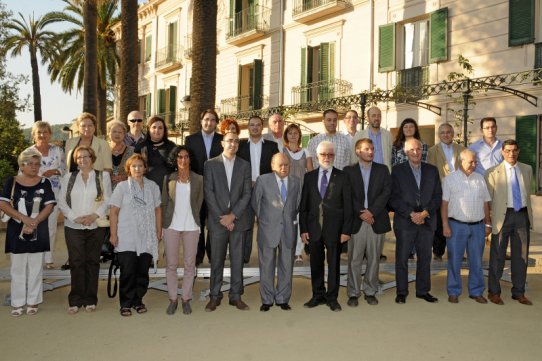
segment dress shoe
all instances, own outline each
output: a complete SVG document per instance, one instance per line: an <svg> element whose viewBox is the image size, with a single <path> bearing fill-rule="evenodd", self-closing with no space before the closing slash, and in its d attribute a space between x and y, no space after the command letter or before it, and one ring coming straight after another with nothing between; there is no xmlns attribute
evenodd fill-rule
<svg viewBox="0 0 542 361"><path fill-rule="evenodd" d="M448 302L455 304L457 304L459 302L458 297L459 296L451 295L448 298Z"/></svg>
<svg viewBox="0 0 542 361"><path fill-rule="evenodd" d="M170 299L170 303L168 307L167 308L166 313L169 315L173 315L175 313L178 306L178 301L171 301Z"/></svg>
<svg viewBox="0 0 542 361"><path fill-rule="evenodd" d="M230 300L229 303L231 306L235 306L237 309L242 310L244 311L249 310L249 306L240 299L236 300Z"/></svg>
<svg viewBox="0 0 542 361"><path fill-rule="evenodd" d="M317 306L322 305L326 303L325 299L316 297L312 297L309 301L304 304L304 307L307 308L313 308Z"/></svg>
<svg viewBox="0 0 542 361"><path fill-rule="evenodd" d="M369 305L377 305L378 303L378 302L377 298L373 295L365 295L364 298Z"/></svg>
<svg viewBox="0 0 542 361"><path fill-rule="evenodd" d="M395 302L398 304L405 304L406 302L406 296L404 295L397 295L395 299Z"/></svg>
<svg viewBox="0 0 542 361"><path fill-rule="evenodd" d="M381 254L380 257L380 261L385 262L383 261L387 261L387 256L386 256L383 254Z"/></svg>
<svg viewBox="0 0 542 361"><path fill-rule="evenodd" d="M187 315L192 313L192 310L190 305L190 301L182 301L182 308L183 314Z"/></svg>
<svg viewBox="0 0 542 361"><path fill-rule="evenodd" d="M516 300L520 303L526 305L533 305L533 303L527 298L523 295L520 295L516 296L512 296L512 299Z"/></svg>
<svg viewBox="0 0 542 361"><path fill-rule="evenodd" d="M500 305L504 305L504 303L501 297L500 298L500 294L494 294L488 293L488 297L489 301L495 304Z"/></svg>
<svg viewBox="0 0 542 361"><path fill-rule="evenodd" d="M434 255L433 259L437 261L441 261L443 260L441 255L434 254Z"/></svg>
<svg viewBox="0 0 542 361"><path fill-rule="evenodd" d="M358 298L356 297L349 297L347 303L348 306L353 307L357 307L359 303L358 302Z"/></svg>
<svg viewBox="0 0 542 361"><path fill-rule="evenodd" d="M468 297L474 300L478 303L483 304L487 304L487 299L481 295L479 296L470 296Z"/></svg>
<svg viewBox="0 0 542 361"><path fill-rule="evenodd" d="M277 303L276 305L278 306L283 310L287 311L292 310L291 306L287 303Z"/></svg>
<svg viewBox="0 0 542 361"><path fill-rule="evenodd" d="M439 299L433 296L429 293L424 294L426 295L416 295L416 298L424 299L426 302L433 303L437 303Z"/></svg>
<svg viewBox="0 0 542 361"><path fill-rule="evenodd" d="M329 301L327 304L331 311L336 312L338 312L342 310L342 308L338 302L336 301Z"/></svg>
<svg viewBox="0 0 542 361"><path fill-rule="evenodd" d="M221 299L211 297L210 301L208 303L205 308L206 313L207 312L210 312L215 311L217 307L221 304Z"/></svg>
<svg viewBox="0 0 542 361"><path fill-rule="evenodd" d="M260 311L265 312L269 311L272 306L271 304L262 304L260 307Z"/></svg>

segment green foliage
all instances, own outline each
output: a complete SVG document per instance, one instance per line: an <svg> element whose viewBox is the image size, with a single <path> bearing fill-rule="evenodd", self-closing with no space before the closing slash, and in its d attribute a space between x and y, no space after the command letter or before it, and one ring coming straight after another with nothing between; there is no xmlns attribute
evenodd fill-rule
<svg viewBox="0 0 542 361"><path fill-rule="evenodd" d="M459 93L454 93L453 95L447 95L453 99L452 103L447 107L447 112L451 114L453 121L453 125L456 131L455 130L454 142L468 146L464 142L463 132L464 116L464 96L467 95L469 100L469 112L476 104L471 94ZM450 72L447 77L448 81L454 82L459 81L464 81L470 78L474 73L474 69L470 63L469 59L466 58L460 54L458 58L458 65L460 69L460 72ZM467 121L470 125L474 121L469 117Z"/></svg>

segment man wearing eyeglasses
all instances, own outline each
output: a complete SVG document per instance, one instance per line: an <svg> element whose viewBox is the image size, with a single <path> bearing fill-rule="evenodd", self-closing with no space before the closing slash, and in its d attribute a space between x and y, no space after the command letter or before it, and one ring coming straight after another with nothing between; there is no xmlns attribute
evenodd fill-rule
<svg viewBox="0 0 542 361"><path fill-rule="evenodd" d="M146 135L142 132L143 126L143 115L138 111L133 111L128 114L127 119L130 131L125 134L124 143L129 146L135 147L135 146L143 141Z"/></svg>
<svg viewBox="0 0 542 361"><path fill-rule="evenodd" d="M477 163L476 172L484 176L486 170L499 164L504 160L501 152L502 142L496 137L497 129L496 119L493 117L486 117L481 119L480 123L480 127L483 135L481 139L473 143L469 147L469 149L476 153Z"/></svg>
<svg viewBox="0 0 542 361"><path fill-rule="evenodd" d="M342 133L344 135L345 135L352 143L354 138L357 131L357 126L359 122L359 118L358 114L356 110L350 109L352 110L347 111L343 120L344 129Z"/></svg>

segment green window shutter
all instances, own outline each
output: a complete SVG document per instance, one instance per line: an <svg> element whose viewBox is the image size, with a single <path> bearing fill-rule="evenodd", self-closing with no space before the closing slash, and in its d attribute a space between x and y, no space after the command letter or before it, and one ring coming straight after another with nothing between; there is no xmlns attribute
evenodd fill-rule
<svg viewBox="0 0 542 361"><path fill-rule="evenodd" d="M448 60L448 40L448 8L442 8L430 14L430 49L429 62L434 63Z"/></svg>
<svg viewBox="0 0 542 361"><path fill-rule="evenodd" d="M304 103L307 102L307 94L305 86L306 86L307 82L307 48L303 47L302 49L301 47L301 69L300 73L301 77L300 82L301 89L300 90L300 103Z"/></svg>
<svg viewBox="0 0 542 361"><path fill-rule="evenodd" d="M319 75L319 81L320 81L318 90L319 92L319 99L322 100L330 99L332 96L330 92L329 82L331 81L330 76L330 43L321 43L320 45L319 60L320 64Z"/></svg>
<svg viewBox="0 0 542 361"><path fill-rule="evenodd" d="M159 89L158 92L158 114L161 116L163 116L166 111L166 90L164 89Z"/></svg>
<svg viewBox="0 0 542 361"><path fill-rule="evenodd" d="M150 116L151 112L152 102L151 104L152 98L151 93L150 93L145 96L145 117L147 118Z"/></svg>
<svg viewBox="0 0 542 361"><path fill-rule="evenodd" d="M145 62L149 62L151 60L152 48L152 35L148 35L145 39Z"/></svg>
<svg viewBox="0 0 542 361"><path fill-rule="evenodd" d="M535 6L535 0L509 0L509 46L515 46L534 42Z"/></svg>
<svg viewBox="0 0 542 361"><path fill-rule="evenodd" d="M242 76L243 66L241 65L239 65L238 70L238 90L237 94L238 98L237 105L237 111L239 112L241 108L242 100Z"/></svg>
<svg viewBox="0 0 542 361"><path fill-rule="evenodd" d="M177 51L177 22L173 22L168 24L168 38L167 59L170 61L176 59Z"/></svg>
<svg viewBox="0 0 542 361"><path fill-rule="evenodd" d="M391 24L383 25L379 27L379 59L378 72L384 72L391 71L395 70L395 24L393 23Z"/></svg>
<svg viewBox="0 0 542 361"><path fill-rule="evenodd" d="M177 105L176 98L176 86L170 86L169 91L169 99L168 119L165 120L168 124L169 129L171 129L171 130L175 128L176 108L176 103Z"/></svg>
<svg viewBox="0 0 542 361"><path fill-rule="evenodd" d="M301 144L302 148L306 148L307 147L311 137L309 136L311 135L302 135L301 142Z"/></svg>
<svg viewBox="0 0 542 361"><path fill-rule="evenodd" d="M261 59L255 59L253 65L253 82L254 80L252 98L253 109L257 110L262 108L262 104L263 78L263 64Z"/></svg>
<svg viewBox="0 0 542 361"><path fill-rule="evenodd" d="M536 174L535 170L537 169L537 115L530 115L526 116L516 116L516 132L515 139L519 142L520 152L518 161L529 165L532 167L534 174ZM533 175L533 194L535 190L535 178Z"/></svg>

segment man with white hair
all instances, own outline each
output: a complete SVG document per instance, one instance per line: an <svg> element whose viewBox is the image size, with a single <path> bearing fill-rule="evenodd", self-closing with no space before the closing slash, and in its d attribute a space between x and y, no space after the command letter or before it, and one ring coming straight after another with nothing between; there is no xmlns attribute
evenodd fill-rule
<svg viewBox="0 0 542 361"><path fill-rule="evenodd" d="M268 122L268 132L263 135L263 139L273 141L277 143L278 148L279 152L283 152L283 141L284 125L284 121L281 115L277 113L270 115Z"/></svg>

